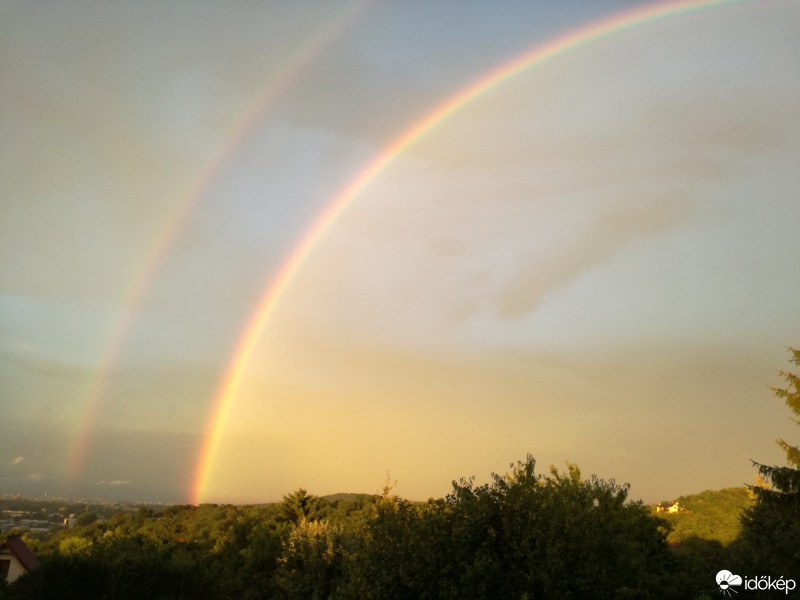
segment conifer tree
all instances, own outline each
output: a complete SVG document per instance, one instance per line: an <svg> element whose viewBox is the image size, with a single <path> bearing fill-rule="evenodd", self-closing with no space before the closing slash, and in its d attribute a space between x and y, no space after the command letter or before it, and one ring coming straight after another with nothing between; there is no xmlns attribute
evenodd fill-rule
<svg viewBox="0 0 800 600"><path fill-rule="evenodd" d="M797 573L797 567L800 563L800 469L800 449L779 438L776 442L786 453L788 466L770 466L753 461L760 475L768 485L751 487L755 497L753 505L742 515L741 545L743 565L752 570L757 569L764 573L789 576ZM772 388L775 395L784 400L794 414L800 416L800 377L796 372L780 371L787 384L785 388ZM800 351L790 347L791 362L800 367ZM800 420L793 419L799 425Z"/></svg>
<svg viewBox="0 0 800 600"><path fill-rule="evenodd" d="M771 487L759 487L753 490L761 502L775 502L793 505L800 511L800 447L794 446L782 439L775 441L786 453L787 466L783 467L766 465L754 462L758 469L758 474L771 484ZM779 374L785 379L787 384L785 388L772 388L775 395L784 399L786 404L794 414L800 417L800 375L782 369ZM788 348L793 357L789 361L800 367L800 350ZM800 419L794 418L795 423L800 424Z"/></svg>

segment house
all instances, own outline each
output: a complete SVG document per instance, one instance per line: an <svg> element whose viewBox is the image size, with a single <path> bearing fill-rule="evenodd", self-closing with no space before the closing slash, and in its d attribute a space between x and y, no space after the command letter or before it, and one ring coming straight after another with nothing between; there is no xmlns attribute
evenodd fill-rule
<svg viewBox="0 0 800 600"><path fill-rule="evenodd" d="M19 536L10 536L5 541L0 543L0 578L4 578L9 584L22 575L38 568L40 564L38 559L30 549Z"/></svg>
<svg viewBox="0 0 800 600"><path fill-rule="evenodd" d="M685 509L679 505L680 504L676 501L672 503L663 503L663 502L656 506L656 513L663 512L673 514L681 512L685 512Z"/></svg>

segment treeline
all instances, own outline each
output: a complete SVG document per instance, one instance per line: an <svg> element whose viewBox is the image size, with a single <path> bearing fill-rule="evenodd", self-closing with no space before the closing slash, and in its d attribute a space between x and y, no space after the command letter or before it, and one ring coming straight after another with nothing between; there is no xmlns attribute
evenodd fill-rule
<svg viewBox="0 0 800 600"><path fill-rule="evenodd" d="M741 536L729 545L691 537L674 549L667 544L669 525L641 503L627 500L628 486L595 477L584 479L574 464L564 472L537 473L531 456L480 487L471 480L454 481L452 493L445 498L416 504L392 494L388 485L381 496L361 495L326 501L299 489L274 505L240 507L228 505L174 506L159 514L148 508L62 531L46 539L25 538L43 562L40 568L0 591L3 599L291 599L375 599L692 598L713 597L720 593L713 577L721 569L753 571L753 565L770 565L765 574L792 576L779 568L796 567L790 556L780 556L781 546L766 548Z"/></svg>

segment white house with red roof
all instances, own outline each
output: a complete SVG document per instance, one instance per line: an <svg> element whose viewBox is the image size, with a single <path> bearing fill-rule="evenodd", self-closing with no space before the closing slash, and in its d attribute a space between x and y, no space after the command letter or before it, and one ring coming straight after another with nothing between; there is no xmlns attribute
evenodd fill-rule
<svg viewBox="0 0 800 600"><path fill-rule="evenodd" d="M19 536L11 536L3 542L0 542L0 578L5 579L9 584L22 575L38 568L40 564L38 559L30 549Z"/></svg>

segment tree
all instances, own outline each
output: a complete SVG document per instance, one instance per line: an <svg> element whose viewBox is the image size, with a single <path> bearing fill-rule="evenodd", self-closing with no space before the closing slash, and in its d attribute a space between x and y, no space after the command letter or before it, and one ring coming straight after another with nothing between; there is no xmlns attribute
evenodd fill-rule
<svg viewBox="0 0 800 600"><path fill-rule="evenodd" d="M373 505L373 517L366 525L362 547L354 556L349 589L340 596L345 598L458 600L465 597L477 600L500 598L654 598L670 592L664 588L670 558L660 523L642 503L627 501L628 486L597 478L583 479L577 466L569 465L566 474L551 468L548 476L535 473L535 460L529 455L526 460L511 465L506 475L493 475L491 482L477 487L472 479L453 482L453 492L444 500L418 505L386 494Z"/></svg>
<svg viewBox="0 0 800 600"><path fill-rule="evenodd" d="M96 522L98 518L96 513L87 511L82 513L77 517L76 522L76 526L83 526L90 525Z"/></svg>
<svg viewBox="0 0 800 600"><path fill-rule="evenodd" d="M491 484L475 487L470 480L455 484L449 499L457 516L454 547L469 550L462 560L465 567L460 579L468 590L481 590L473 597L544 598L592 597L597 598L658 597L668 557L664 535L659 529L660 521L652 517L642 503L627 501L628 486L597 478L583 479L577 465L569 464L565 474L550 466L549 475L536 475L534 458L529 455L525 461L520 461L505 475L493 475Z"/></svg>
<svg viewBox="0 0 800 600"><path fill-rule="evenodd" d="M227 572L236 570L236 586L243 592L241 596L247 600L266 600L278 597L278 592L275 586L275 573L278 566L278 561L282 554L282 540L287 537L291 526L286 521L278 522L273 518L256 513L242 520L234 526L231 538L223 551L226 557L221 566L221 573L227 576Z"/></svg>
<svg viewBox="0 0 800 600"><path fill-rule="evenodd" d="M322 518L327 502L323 499L308 493L306 489L300 488L294 492L283 497L282 501L279 505L279 509L282 520L297 524L303 519L310 521L317 520Z"/></svg>
<svg viewBox="0 0 800 600"><path fill-rule="evenodd" d="M92 541L82 537L75 536L60 540L59 549L60 554L64 556L87 555L89 554L93 545Z"/></svg>
<svg viewBox="0 0 800 600"><path fill-rule="evenodd" d="M787 504L800 510L800 447L792 445L782 439L778 439L775 443L785 451L788 466L783 467L766 465L753 461L757 467L759 475L769 483L772 487L760 486L753 489L759 503L766 503ZM780 374L787 382L786 388L771 388L775 395L784 399L786 404L794 414L800 416L800 375L781 369ZM788 348L792 355L791 362L800 367L800 350ZM800 424L800 420L793 419L796 423Z"/></svg>
<svg viewBox="0 0 800 600"><path fill-rule="evenodd" d="M752 461L767 485L751 487L755 502L744 514L742 520L742 541L751 566L756 562L765 572L780 575L791 575L800 563L800 546L797 542L800 537L800 449L779 438L776 442L786 453L788 466L771 466ZM772 388L775 395L784 400L794 414L800 416L800 377L797 373L781 370L780 374L786 381L786 388ZM792 363L800 367L800 350L789 348ZM800 420L793 419L799 425Z"/></svg>
<svg viewBox="0 0 800 600"><path fill-rule="evenodd" d="M293 525L288 538L282 542L282 554L278 561L275 581L284 598L301 598L311 600L324 600L329 598L338 584L341 576L343 555L339 541L339 530L323 520L309 521L303 516L298 523Z"/></svg>
<svg viewBox="0 0 800 600"><path fill-rule="evenodd" d="M787 386L785 389L779 388L771 388L776 396L784 399L786 404L794 414L800 416L800 377L798 374L783 370L778 373L787 381ZM777 443L786 453L788 463L794 466L796 471L800 466L800 447L796 446L792 446L782 439L778 439ZM792 354L791 362L800 367L800 350L789 348L789 350ZM794 419L795 423L800 424L800 420ZM796 490L798 486L795 482L794 489Z"/></svg>
<svg viewBox="0 0 800 600"><path fill-rule="evenodd" d="M453 559L443 504L432 502L421 506L391 494L391 485L386 484L382 496L368 507L369 516L345 566L349 568L343 585L338 592L338 597L349 599L371 598L377 600L428 600L452 597L440 593L439 589L449 576Z"/></svg>

